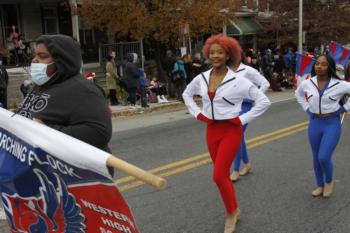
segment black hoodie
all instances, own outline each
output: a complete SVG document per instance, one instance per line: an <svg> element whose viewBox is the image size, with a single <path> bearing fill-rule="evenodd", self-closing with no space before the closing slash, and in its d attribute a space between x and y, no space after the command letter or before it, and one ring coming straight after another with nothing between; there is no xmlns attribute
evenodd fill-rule
<svg viewBox="0 0 350 233"><path fill-rule="evenodd" d="M79 44L70 37L62 35L42 35L37 39L36 44L45 44L54 61L57 68L57 73L48 82L41 86L35 86L33 90L25 99L19 109L19 113L29 118L37 118L41 120L48 126L92 145L105 151L109 151L108 146L112 131L111 121L108 112L108 107L103 94L92 81L91 83L80 74L81 60L81 52Z"/></svg>

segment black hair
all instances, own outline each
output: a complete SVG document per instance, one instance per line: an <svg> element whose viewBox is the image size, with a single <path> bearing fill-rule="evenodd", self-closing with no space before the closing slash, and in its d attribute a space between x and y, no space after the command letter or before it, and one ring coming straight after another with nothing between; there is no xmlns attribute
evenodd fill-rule
<svg viewBox="0 0 350 233"><path fill-rule="evenodd" d="M350 58L347 62L347 63L344 69L344 76L345 80L349 81L350 77Z"/></svg>
<svg viewBox="0 0 350 233"><path fill-rule="evenodd" d="M327 55L323 54L325 55L321 55L317 57L316 56L316 60L320 57L324 56L326 58L328 65L328 78L332 78L332 77L340 80L340 78L336 73L336 65L334 60L331 56ZM313 64L311 75L314 76L316 75L315 70L316 61L314 65Z"/></svg>
<svg viewBox="0 0 350 233"><path fill-rule="evenodd" d="M112 60L112 56L111 55L107 55L106 58L107 61L111 61Z"/></svg>

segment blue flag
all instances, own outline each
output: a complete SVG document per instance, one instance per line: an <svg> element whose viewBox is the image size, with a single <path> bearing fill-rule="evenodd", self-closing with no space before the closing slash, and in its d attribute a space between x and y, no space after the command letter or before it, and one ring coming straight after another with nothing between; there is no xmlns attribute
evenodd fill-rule
<svg viewBox="0 0 350 233"><path fill-rule="evenodd" d="M305 55L299 54L301 53L296 53L297 57L296 55L296 75L301 77L307 74L310 74L312 70L312 68L316 60L311 57Z"/></svg>
<svg viewBox="0 0 350 233"><path fill-rule="evenodd" d="M336 42L332 41L330 44L329 53L333 58L334 59L336 64L340 64L344 67L343 68L347 65L346 64L350 57L350 50L346 48L342 45Z"/></svg>

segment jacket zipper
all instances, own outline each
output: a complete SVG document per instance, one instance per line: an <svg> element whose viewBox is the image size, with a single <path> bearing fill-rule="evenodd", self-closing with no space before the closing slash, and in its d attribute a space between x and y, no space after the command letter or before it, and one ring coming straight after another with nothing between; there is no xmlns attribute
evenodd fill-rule
<svg viewBox="0 0 350 233"><path fill-rule="evenodd" d="M321 97L320 92L320 91L318 87L313 81L314 80L310 80L314 86L315 86L318 91L319 95L319 114L322 114L321 107L321 101L323 94ZM329 89L339 84L341 82L338 82L330 86L325 90L324 89L324 93L327 89ZM330 99L332 100L331 97Z"/></svg>
<svg viewBox="0 0 350 233"><path fill-rule="evenodd" d="M312 83L316 88L319 94L319 114L322 114L321 107L321 101L322 97L320 93L320 91L318 87L313 81L312 79L311 81Z"/></svg>
<svg viewBox="0 0 350 233"><path fill-rule="evenodd" d="M322 96L320 96L319 99L319 114L322 114L321 107L321 100Z"/></svg>
<svg viewBox="0 0 350 233"><path fill-rule="evenodd" d="M214 112L214 108L213 99L210 99L211 103L212 117L213 121L215 121Z"/></svg>
<svg viewBox="0 0 350 233"><path fill-rule="evenodd" d="M211 104L212 116L212 120L215 121L214 106L213 99L210 99L209 97ZM235 79L236 79L234 76L233 78L226 81L220 84L217 88L215 92L222 86ZM202 77L204 80L207 86L208 90L209 93L209 84L204 75L202 74L204 73L201 73ZM215 99L215 96L214 97Z"/></svg>
<svg viewBox="0 0 350 233"><path fill-rule="evenodd" d="M215 121L214 112L213 99L209 98L211 103L212 116L212 120ZM201 73L202 77L204 80L207 86L208 90L209 93L209 84L204 75L202 74L204 73Z"/></svg>

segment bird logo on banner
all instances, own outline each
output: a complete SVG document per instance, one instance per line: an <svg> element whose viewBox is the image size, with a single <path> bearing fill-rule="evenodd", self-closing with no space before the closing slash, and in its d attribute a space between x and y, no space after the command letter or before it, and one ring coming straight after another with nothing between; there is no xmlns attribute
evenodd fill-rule
<svg viewBox="0 0 350 233"><path fill-rule="evenodd" d="M12 232L41 233L61 232L70 233L84 233L86 226L84 225L85 217L81 211L81 207L77 204L73 195L68 192L68 189L64 181L55 172L54 175L57 181L57 193L54 185L43 172L38 169L33 169L40 182L41 186L39 187L40 193L38 196L32 197L22 197L17 194L14 195L2 194L4 209L8 219Z"/></svg>

